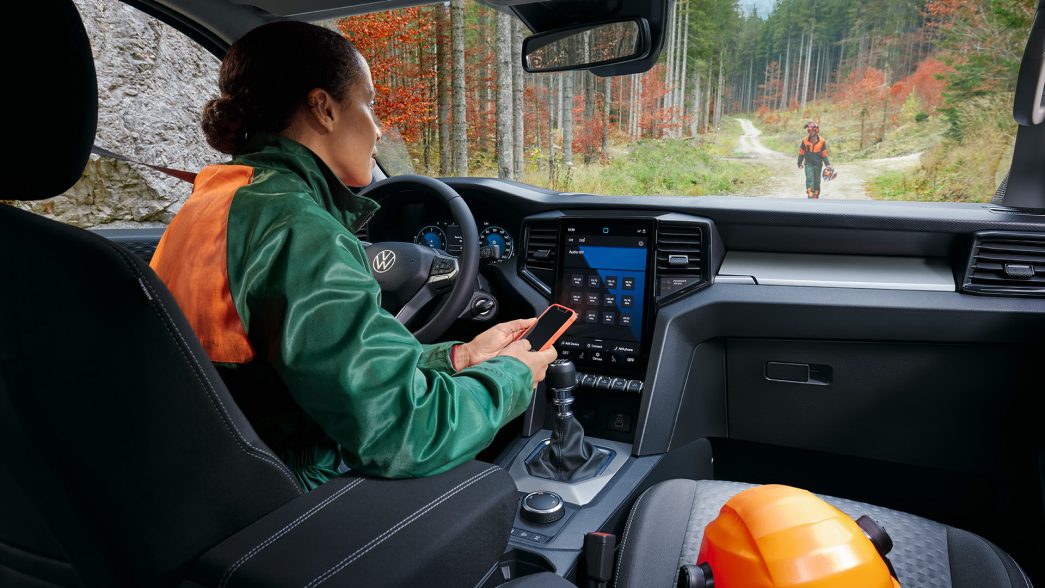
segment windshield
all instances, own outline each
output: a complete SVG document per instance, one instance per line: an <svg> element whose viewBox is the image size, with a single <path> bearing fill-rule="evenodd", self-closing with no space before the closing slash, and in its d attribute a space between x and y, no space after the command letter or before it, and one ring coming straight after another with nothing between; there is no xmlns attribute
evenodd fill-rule
<svg viewBox="0 0 1045 588"><path fill-rule="evenodd" d="M354 16L329 23L354 41L371 65L378 96L376 110L386 130L379 161L389 174L416 172L436 176L482 176L512 179L561 191L613 195L737 195L806 198L953 201L989 201L1008 169L1016 127L1010 114L1015 77L1035 6L1029 0L673 0L668 4L672 19L658 64L643 74L601 78L586 72L522 73L519 50L527 30L513 17L472 1L455 2ZM584 37L578 37L578 51L591 51Z"/></svg>

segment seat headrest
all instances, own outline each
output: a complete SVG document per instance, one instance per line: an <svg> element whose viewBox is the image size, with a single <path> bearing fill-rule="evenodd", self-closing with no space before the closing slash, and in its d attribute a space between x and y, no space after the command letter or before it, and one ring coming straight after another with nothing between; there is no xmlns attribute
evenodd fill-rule
<svg viewBox="0 0 1045 588"><path fill-rule="evenodd" d="M38 24L47 23L46 31L38 40L6 55L10 73L5 76L6 97L11 105L4 122L13 132L5 132L4 161L7 172L0 190L0 200L40 200L61 194L80 180L95 138L98 109L97 84L93 56L87 35L79 14L71 0L41 2L22 2L7 21L5 35L13 35L15 28L35 29Z"/></svg>

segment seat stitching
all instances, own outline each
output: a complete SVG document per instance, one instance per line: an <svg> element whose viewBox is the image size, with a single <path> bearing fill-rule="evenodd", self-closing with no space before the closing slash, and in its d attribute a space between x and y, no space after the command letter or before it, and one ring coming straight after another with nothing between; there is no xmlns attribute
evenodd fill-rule
<svg viewBox="0 0 1045 588"><path fill-rule="evenodd" d="M461 483L419 509L367 543L359 548L354 552L305 585L305 588L311 588L324 582L379 545L403 528L476 482L501 469L496 467L491 467Z"/></svg>
<svg viewBox="0 0 1045 588"><path fill-rule="evenodd" d="M234 573L248 561L272 543L279 539L334 501L363 482L366 478L357 478L292 521L261 543L257 545L245 554L228 569L219 582L219 588L226 586Z"/></svg>
<svg viewBox="0 0 1045 588"><path fill-rule="evenodd" d="M625 529L624 534L618 555L616 569L614 575L614 587L619 586L620 576L620 571L624 557L626 545L633 519L642 501L653 488L649 488L637 500L629 516Z"/></svg>
<svg viewBox="0 0 1045 588"><path fill-rule="evenodd" d="M301 488L291 476L285 465L273 456L251 444L243 437L242 433L232 420L224 404L218 396L211 382L204 373L201 365L192 353L188 353L188 343L177 329L173 327L173 319L160 299L157 293L145 279L145 275L136 268L126 256L131 255L121 248L101 237L104 243L117 253L133 275L137 277L140 284L147 288L157 304L151 304L168 333L180 340L182 345L178 347L183 359L192 359L191 363L186 361L193 374L206 389L208 398L216 410L220 404L220 410L226 430L230 432L242 451L248 455L269 463L279 471L292 485L299 495L303 494ZM191 370L194 363L197 370Z"/></svg>

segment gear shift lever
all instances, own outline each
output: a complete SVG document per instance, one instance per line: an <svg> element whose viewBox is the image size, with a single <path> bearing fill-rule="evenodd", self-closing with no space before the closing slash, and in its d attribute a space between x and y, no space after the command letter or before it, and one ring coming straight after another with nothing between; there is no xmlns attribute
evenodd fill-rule
<svg viewBox="0 0 1045 588"><path fill-rule="evenodd" d="M576 368L570 359L559 359L549 365L546 376L546 385L551 391L551 399L556 411L551 440L535 457L526 464L528 472L536 477L575 483L594 477L601 468L608 454L597 449L584 439L583 428L573 415L571 408L574 401L573 390L577 387Z"/></svg>

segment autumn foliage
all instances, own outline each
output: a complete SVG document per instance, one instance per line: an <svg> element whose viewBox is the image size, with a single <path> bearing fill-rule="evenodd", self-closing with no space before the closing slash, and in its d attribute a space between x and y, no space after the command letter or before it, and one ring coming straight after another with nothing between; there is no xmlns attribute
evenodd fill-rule
<svg viewBox="0 0 1045 588"><path fill-rule="evenodd" d="M418 140L423 129L435 119L434 96L430 90L437 73L435 69L412 59L404 59L403 51L412 48L425 49L428 44L434 42L431 21L420 16L421 8L413 8L373 13L341 19L338 23L339 30L356 45L370 65L377 97L374 110L382 124L397 128L405 140L413 142Z"/></svg>

